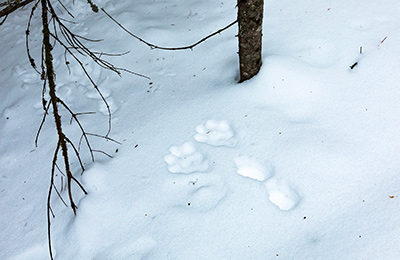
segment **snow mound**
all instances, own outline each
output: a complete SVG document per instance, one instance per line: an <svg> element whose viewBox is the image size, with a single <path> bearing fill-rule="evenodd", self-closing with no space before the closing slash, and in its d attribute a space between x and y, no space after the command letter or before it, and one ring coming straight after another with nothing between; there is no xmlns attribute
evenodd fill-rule
<svg viewBox="0 0 400 260"><path fill-rule="evenodd" d="M234 137L234 133L229 123L225 120L221 121L212 120L208 120L205 124L198 125L196 128L197 134L194 135L194 139L198 142L203 143L214 146L234 146L235 144Z"/></svg>
<svg viewBox="0 0 400 260"><path fill-rule="evenodd" d="M278 181L277 179L271 179L265 183L265 185L269 194L269 200L274 204L277 206L282 210L287 211L292 209L296 207L296 206L300 200L300 197L295 190L291 188L288 184L282 181Z"/></svg>
<svg viewBox="0 0 400 260"><path fill-rule="evenodd" d="M237 157L234 161L234 162L237 168L237 173L245 177L247 177L260 181L264 181L272 177L273 175L273 168L268 164L264 165L260 163L254 159L245 155L244 155Z"/></svg>
<svg viewBox="0 0 400 260"><path fill-rule="evenodd" d="M171 146L169 150L170 154L167 155L163 158L168 165L168 170L172 173L187 173L198 172L206 171L209 166L207 161L204 157L202 153L198 152L192 142L186 142L181 145L175 146Z"/></svg>
<svg viewBox="0 0 400 260"><path fill-rule="evenodd" d="M226 197L228 189L224 181L220 176L212 174L197 173L192 175L176 175L165 184L163 194L170 199L168 203L175 208L200 212L210 211L218 206L222 200Z"/></svg>

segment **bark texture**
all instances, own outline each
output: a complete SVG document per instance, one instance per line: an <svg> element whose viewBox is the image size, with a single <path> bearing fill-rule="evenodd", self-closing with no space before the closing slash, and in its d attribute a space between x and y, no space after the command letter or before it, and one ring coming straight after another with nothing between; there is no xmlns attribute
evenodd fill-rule
<svg viewBox="0 0 400 260"><path fill-rule="evenodd" d="M14 1L6 1L2 3L0 3L0 18L4 16L6 16L18 9L25 6L31 2L35 1L33 0L23 0L25 1L20 0L16 0Z"/></svg>
<svg viewBox="0 0 400 260"><path fill-rule="evenodd" d="M239 53L240 75L240 82L242 82L253 77L259 72L262 62L261 52L262 48L262 28L263 12L264 0L238 0L238 24L239 30L238 34L239 40Z"/></svg>

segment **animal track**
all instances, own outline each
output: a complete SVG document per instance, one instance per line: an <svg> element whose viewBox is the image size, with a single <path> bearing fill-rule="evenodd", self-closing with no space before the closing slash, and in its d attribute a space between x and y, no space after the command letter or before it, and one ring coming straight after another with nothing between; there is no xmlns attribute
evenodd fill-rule
<svg viewBox="0 0 400 260"><path fill-rule="evenodd" d="M27 70L21 66L19 65L15 65L12 70L14 74L16 74L21 80L22 78L22 84L21 82L20 88L25 91L26 90L31 87L33 87L37 85L40 81L40 79L36 73L35 73L31 70Z"/></svg>
<svg viewBox="0 0 400 260"><path fill-rule="evenodd" d="M264 165L253 159L245 155L242 155L234 160L234 162L237 168L237 173L245 177L248 177L262 182L269 178L273 176L273 168L268 164Z"/></svg>
<svg viewBox="0 0 400 260"><path fill-rule="evenodd" d="M204 124L198 125L196 128L197 134L194 135L194 139L198 142L203 143L214 146L235 146L236 144L234 137L234 133L227 121L221 121L209 120Z"/></svg>
<svg viewBox="0 0 400 260"><path fill-rule="evenodd" d="M217 175L196 173L196 174L179 176L174 178L173 181L168 182L165 186L165 194L173 195L174 199L172 203L174 207L194 210L199 211L207 211L217 207L220 202L224 199L227 193L227 187L221 178Z"/></svg>
<svg viewBox="0 0 400 260"><path fill-rule="evenodd" d="M174 206L190 207L197 210L208 210L217 206L222 199L226 196L227 190L226 186L220 177L210 174L198 174L185 176L180 179L173 181L172 187L169 183L166 193L172 193L175 199ZM289 184L274 177L274 169L270 163L261 163L255 159L246 155L242 155L234 159L237 174L254 180L263 183L269 195L268 200L282 210L287 211L295 208L300 200L300 196L297 193ZM208 162L201 153L198 152L192 142L186 142L181 145L169 147L170 153L163 158L168 165L168 170L172 173L191 173L205 171L209 168ZM231 146L236 144L233 131L227 121L221 121L209 120L204 124L196 126L197 134L194 135L194 139L198 142L207 144L213 146Z"/></svg>
<svg viewBox="0 0 400 260"><path fill-rule="evenodd" d="M243 176L256 180L260 182L264 182L266 189L269 194L269 199L273 204L277 206L282 210L286 211L292 209L296 206L300 199L300 197L295 190L290 187L287 183L283 181L279 181L275 178L270 178L273 177L273 169L271 165L267 164L262 164L255 160L245 155L236 158L234 162L237 168L237 173Z"/></svg>
<svg viewBox="0 0 400 260"><path fill-rule="evenodd" d="M207 161L201 153L197 152L195 147L192 142L186 142L181 145L175 146L171 146L169 150L170 154L167 155L163 158L168 165L168 170L172 173L189 173L206 171L209 166Z"/></svg>
<svg viewBox="0 0 400 260"><path fill-rule="evenodd" d="M265 183L265 187L266 187L269 194L269 200L274 204L280 208L281 210L285 210L285 211L293 209L298 203L300 201L300 197L294 189L289 186L286 182L275 180L277 179L271 179Z"/></svg>

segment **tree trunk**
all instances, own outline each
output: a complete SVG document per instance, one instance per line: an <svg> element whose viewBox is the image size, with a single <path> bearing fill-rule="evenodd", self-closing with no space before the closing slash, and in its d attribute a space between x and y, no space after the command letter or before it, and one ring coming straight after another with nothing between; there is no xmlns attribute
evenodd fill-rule
<svg viewBox="0 0 400 260"><path fill-rule="evenodd" d="M240 82L242 82L251 78L259 72L262 62L261 52L262 48L262 30L263 10L264 0L238 0L238 24L239 30L238 34L239 40L239 46Z"/></svg>

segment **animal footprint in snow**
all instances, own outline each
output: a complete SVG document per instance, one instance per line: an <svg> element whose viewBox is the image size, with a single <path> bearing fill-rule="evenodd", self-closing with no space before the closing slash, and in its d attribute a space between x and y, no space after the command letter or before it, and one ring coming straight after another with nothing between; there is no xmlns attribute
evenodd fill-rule
<svg viewBox="0 0 400 260"><path fill-rule="evenodd" d="M293 209L296 206L300 199L300 197L295 190L294 190L286 183L282 181L279 181L275 179L271 179L265 183L265 185L269 194L269 200L274 204L280 208L281 210L285 210L285 211Z"/></svg>
<svg viewBox="0 0 400 260"><path fill-rule="evenodd" d="M22 81L23 82L20 87L22 90L26 90L30 87L36 86L40 81L39 80L36 73L35 73L31 70L27 70L21 66L19 65L15 65L12 70L14 74L16 74Z"/></svg>
<svg viewBox="0 0 400 260"><path fill-rule="evenodd" d="M235 158L234 162L237 168L237 173L243 176L251 178L262 182L269 178L273 176L273 170L272 166L268 164L264 165L253 159L245 155Z"/></svg>
<svg viewBox="0 0 400 260"><path fill-rule="evenodd" d="M196 128L197 134L194 135L194 139L198 142L205 143L209 145L218 146L233 146L236 144L234 138L234 133L227 121L222 121L208 120L205 124L199 125Z"/></svg>
<svg viewBox="0 0 400 260"><path fill-rule="evenodd" d="M282 181L279 181L275 178L270 179L273 175L273 169L271 165L267 164L262 164L255 160L245 155L236 158L234 162L237 168L237 173L241 175L262 182L266 181L264 184L269 194L269 199L273 204L277 206L282 210L286 211L294 208L300 200L300 196L289 185Z"/></svg>
<svg viewBox="0 0 400 260"><path fill-rule="evenodd" d="M198 173L193 175L181 175L166 184L164 193L166 197L173 199L169 200L175 207L198 211L207 211L217 207L226 196L227 192L227 188L222 178L217 175L203 174Z"/></svg>
<svg viewBox="0 0 400 260"><path fill-rule="evenodd" d="M206 171L209 167L208 163L205 159L201 153L197 152L195 147L192 142L186 142L181 145L177 146L171 146L169 150L170 154L167 155L163 158L168 165L168 170L172 173L188 173Z"/></svg>

